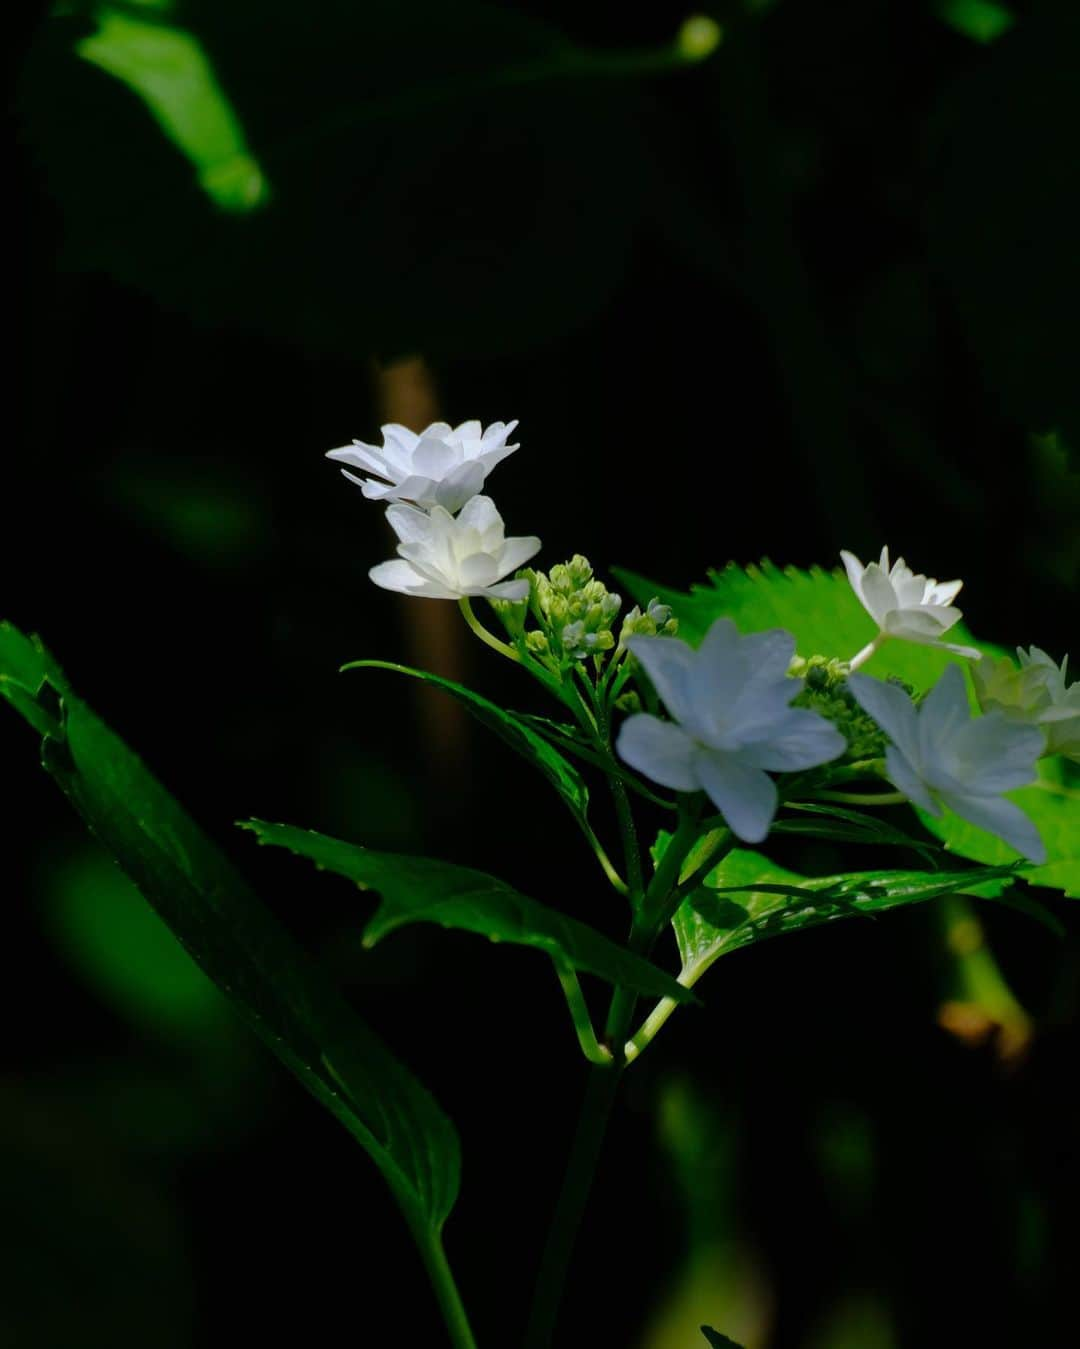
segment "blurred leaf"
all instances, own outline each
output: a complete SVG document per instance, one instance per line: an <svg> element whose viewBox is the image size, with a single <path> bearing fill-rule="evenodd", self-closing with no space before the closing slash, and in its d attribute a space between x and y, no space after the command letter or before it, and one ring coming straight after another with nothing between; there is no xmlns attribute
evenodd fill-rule
<svg viewBox="0 0 1080 1349"><path fill-rule="evenodd" d="M391 670L439 687L464 704L470 712L516 752L541 772L556 790L578 822L584 826L587 818L588 789L579 771L545 739L521 719L459 683L428 672L385 661L373 660L359 660L343 666L343 670L366 668Z"/></svg>
<svg viewBox="0 0 1080 1349"><path fill-rule="evenodd" d="M871 871L810 878L777 865L768 858L752 850L737 849L728 854L708 877L703 888L684 899L672 922L682 962L681 981L692 986L719 956L774 936L806 929L849 916L866 916L951 893L1015 873L1014 865L956 872ZM661 833L654 852L661 857L669 837Z"/></svg>
<svg viewBox="0 0 1080 1349"><path fill-rule="evenodd" d="M700 1329L708 1343L714 1349L742 1349L737 1343L714 1329L703 1325Z"/></svg>
<svg viewBox="0 0 1080 1349"><path fill-rule="evenodd" d="M97 11L98 32L75 43L78 55L124 83L141 97L168 139L193 163L203 188L219 208L232 211L247 211L265 203L270 190L260 168L248 149L241 126L198 40L190 33L150 15L145 19L106 5Z"/></svg>
<svg viewBox="0 0 1080 1349"><path fill-rule="evenodd" d="M478 871L427 858L378 852L296 827L253 820L242 826L253 831L261 843L283 847L380 895L380 906L365 928L364 943L370 946L398 927L417 922L428 922L542 950L560 967L586 972L643 994L686 1002L695 1000L671 975L623 948L590 927L520 893L498 879Z"/></svg>
<svg viewBox="0 0 1080 1349"><path fill-rule="evenodd" d="M44 890L51 930L68 960L101 996L140 1029L149 1028L168 1035L199 1040L221 1036L223 1016L232 1019L222 994L180 945L171 931L112 859L95 849L87 849L52 866L46 874Z"/></svg>
<svg viewBox="0 0 1080 1349"><path fill-rule="evenodd" d="M599 309L622 278L650 176L634 80L695 64L674 42L647 52L590 53L543 23L506 7L474 3L312 0L299 24L293 5L236 0L228 5L192 0L182 30L148 16L88 35L85 17L53 14L44 22L23 66L19 111L46 186L64 214L64 265L102 270L209 324L236 323L314 349L359 356L417 350L479 355L544 343ZM206 193L233 210L213 209Z"/></svg>
<svg viewBox="0 0 1080 1349"><path fill-rule="evenodd" d="M938 6L938 13L944 22L962 34L981 43L989 43L1009 30L1015 22L1012 12L994 0L941 0Z"/></svg>
<svg viewBox="0 0 1080 1349"><path fill-rule="evenodd" d="M62 695L62 724L42 742L43 762L72 803L202 968L235 1001L247 1020L320 1102L343 1123L377 1163L419 1239L434 1239L456 1199L460 1167L457 1132L428 1093L359 1019L322 972L257 899L229 862L127 747L66 687ZM0 680L29 674L31 686L40 675L15 643L15 662L0 665ZM7 634L0 661L13 641Z"/></svg>
<svg viewBox="0 0 1080 1349"><path fill-rule="evenodd" d="M766 559L758 566L740 567L732 562L721 571L709 572L709 584L694 584L688 595L669 589L619 567L614 572L639 604L644 605L654 594L670 605L679 621L679 635L696 646L714 619L729 616L743 633L782 627L795 634L797 653L805 658L817 654L848 660L874 637L877 626L860 604L842 570L780 568ZM932 686L948 664L960 659L939 649L893 639L885 643L864 667L865 672L881 677L893 674L921 690ZM974 639L962 624L950 630L950 638L998 656L1002 649Z"/></svg>
<svg viewBox="0 0 1080 1349"><path fill-rule="evenodd" d="M1038 761L1039 780L1032 785L1006 794L1008 799L1016 803L1035 824L1047 849L1047 864L1025 871L1024 879L1031 884L1061 890L1070 898L1080 898L1080 769L1060 756L1052 756ZM948 812L939 819L918 811L920 818L929 831L942 841L947 849L963 857L992 865L1000 865L1016 860L1019 855L1003 841Z"/></svg>

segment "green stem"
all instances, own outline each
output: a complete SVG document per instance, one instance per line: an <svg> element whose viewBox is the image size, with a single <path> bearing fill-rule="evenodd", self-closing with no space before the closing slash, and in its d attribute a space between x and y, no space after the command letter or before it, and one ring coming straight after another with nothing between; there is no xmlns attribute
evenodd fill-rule
<svg viewBox="0 0 1080 1349"><path fill-rule="evenodd" d="M497 638L480 623L472 608L470 600L466 595L459 598L459 607L469 627L485 644L502 655L516 663L520 663L520 657L517 651Z"/></svg>
<svg viewBox="0 0 1080 1349"><path fill-rule="evenodd" d="M852 657L848 663L848 671L855 671L872 657L886 640L889 634L882 631L877 634L873 640Z"/></svg>
<svg viewBox="0 0 1080 1349"><path fill-rule="evenodd" d="M573 1248L589 1194L620 1079L620 1065L592 1066L566 1171L543 1252L523 1349L548 1349L552 1343Z"/></svg>
<svg viewBox="0 0 1080 1349"><path fill-rule="evenodd" d="M814 794L816 799L851 805L872 807L905 804L909 799L899 791L866 794L840 791L822 790Z"/></svg>
<svg viewBox="0 0 1080 1349"><path fill-rule="evenodd" d="M572 969L556 969L567 1002L575 1032L584 1055L591 1063L599 1065L611 1065L613 1058L611 1052L597 1040L591 1017L576 974Z"/></svg>
<svg viewBox="0 0 1080 1349"><path fill-rule="evenodd" d="M442 1244L441 1234L432 1232L425 1227L414 1226L414 1235L440 1309L453 1349L477 1349L468 1318Z"/></svg>

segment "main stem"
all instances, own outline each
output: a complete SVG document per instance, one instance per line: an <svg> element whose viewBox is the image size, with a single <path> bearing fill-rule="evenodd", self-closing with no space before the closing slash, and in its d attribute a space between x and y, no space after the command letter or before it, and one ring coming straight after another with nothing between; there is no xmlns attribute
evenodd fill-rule
<svg viewBox="0 0 1080 1349"><path fill-rule="evenodd" d="M621 1062L591 1068L570 1156L541 1259L524 1349L549 1349L553 1339L570 1261L615 1099L622 1068Z"/></svg>
<svg viewBox="0 0 1080 1349"><path fill-rule="evenodd" d="M440 1235L423 1230L415 1233L417 1243L443 1318L453 1349L478 1349L476 1344L461 1297L445 1254Z"/></svg>

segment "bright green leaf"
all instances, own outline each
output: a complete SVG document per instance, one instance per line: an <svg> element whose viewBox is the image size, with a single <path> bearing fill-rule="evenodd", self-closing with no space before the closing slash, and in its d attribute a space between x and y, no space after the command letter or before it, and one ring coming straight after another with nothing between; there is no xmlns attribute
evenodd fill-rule
<svg viewBox="0 0 1080 1349"><path fill-rule="evenodd" d="M621 947L591 927L522 894L500 880L485 873L432 859L380 852L295 827L254 820L243 826L252 830L262 843L283 847L366 888L377 891L382 902L365 929L365 944L372 945L397 927L427 921L485 936L494 941L518 944L543 950L558 966L592 974L645 995L693 1001L693 996L666 972Z"/></svg>
<svg viewBox="0 0 1080 1349"><path fill-rule="evenodd" d="M1015 874L1015 865L951 872L901 871L874 871L810 878L776 865L768 858L752 850L737 849L728 854L708 876L705 887L684 899L672 922L683 966L680 979L692 986L719 956L777 935L798 931L846 917L874 914L958 891L969 892L974 886ZM661 854L668 840L661 834L656 851Z"/></svg>
<svg viewBox="0 0 1080 1349"><path fill-rule="evenodd" d="M990 43L1010 29L1015 24L1015 17L1009 9L993 0L941 0L938 6L938 13L944 22L958 32L980 43Z"/></svg>
<svg viewBox="0 0 1080 1349"><path fill-rule="evenodd" d="M679 634L695 646L715 619L727 615L743 633L781 627L795 634L797 653L805 658L815 655L850 659L874 637L877 627L858 601L843 570L779 568L766 559L758 566L740 567L732 563L720 571L711 571L708 585L695 584L688 595L666 588L618 567L614 571L636 601L644 605L654 594L670 605L679 621ZM895 639L886 642L864 667L864 672L881 677L895 675L922 691L934 684L949 663L960 659L939 649ZM950 630L949 638L995 655L1003 654L1000 648L975 640L962 624Z"/></svg>
<svg viewBox="0 0 1080 1349"><path fill-rule="evenodd" d="M1039 779L1035 784L1006 794L1033 820L1047 849L1047 864L1025 871L1024 877L1030 884L1063 890L1067 897L1080 898L1080 770L1059 755L1038 761ZM926 828L943 842L947 849L963 857L991 865L998 865L1017 860L1018 854L1000 839L966 822L950 812L938 819L920 811L919 815Z"/></svg>
<svg viewBox="0 0 1080 1349"><path fill-rule="evenodd" d="M349 1129L381 1169L417 1236L434 1240L456 1197L461 1166L456 1130L429 1094L359 1019L324 974L269 913L224 856L124 744L70 690L55 687L53 669L43 651L5 627L0 645L0 681L36 688L42 699L61 693L62 724L42 742L42 761L81 815L208 976L234 999L244 1017L321 1103Z"/></svg>

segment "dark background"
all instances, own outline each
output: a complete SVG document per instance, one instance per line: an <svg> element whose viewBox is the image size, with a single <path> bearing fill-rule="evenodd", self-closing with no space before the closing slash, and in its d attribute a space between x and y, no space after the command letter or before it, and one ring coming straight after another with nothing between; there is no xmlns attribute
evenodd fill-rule
<svg viewBox="0 0 1080 1349"><path fill-rule="evenodd" d="M579 550L682 587L729 560L834 565L841 546L867 556L887 541L923 571L965 578L964 615L981 637L1075 653L1080 475L1076 6L1012 5L1009 30L980 41L979 6L876 0L715 6L723 40L709 61L662 69L682 13L605 4L193 3L113 11L195 34L271 191L253 210L223 209L131 87L74 54L98 24L84 5L24 18L12 104L17 358L0 549L6 617L43 635L80 690L216 836L450 1112L464 1137L464 1188L447 1240L482 1345L515 1343L584 1075L556 984L540 957L436 930L405 930L368 954L357 936L370 899L235 834L230 822L253 814L481 866L619 936L625 921L555 797L453 710L380 672L337 674L341 662L369 655L428 664L521 708L535 696L431 602L400 602L365 579L391 547L378 513L320 455L412 405L456 421L520 418L520 448L489 484L512 533L542 535L544 566ZM1059 901L1064 941L1006 911L981 915L999 968L980 986L932 906L752 949L708 975L705 1012L680 1014L631 1075L582 1236L560 1342L693 1349L706 1319L757 1349L1073 1344L1077 1242L1080 917ZM36 767L34 739L9 715L0 719L6 831L2 1223L15 1253L1 1264L0 1339L18 1346L221 1346L289 1336L303 1343L442 1343L442 1334L402 1223L370 1162L190 973Z"/></svg>

